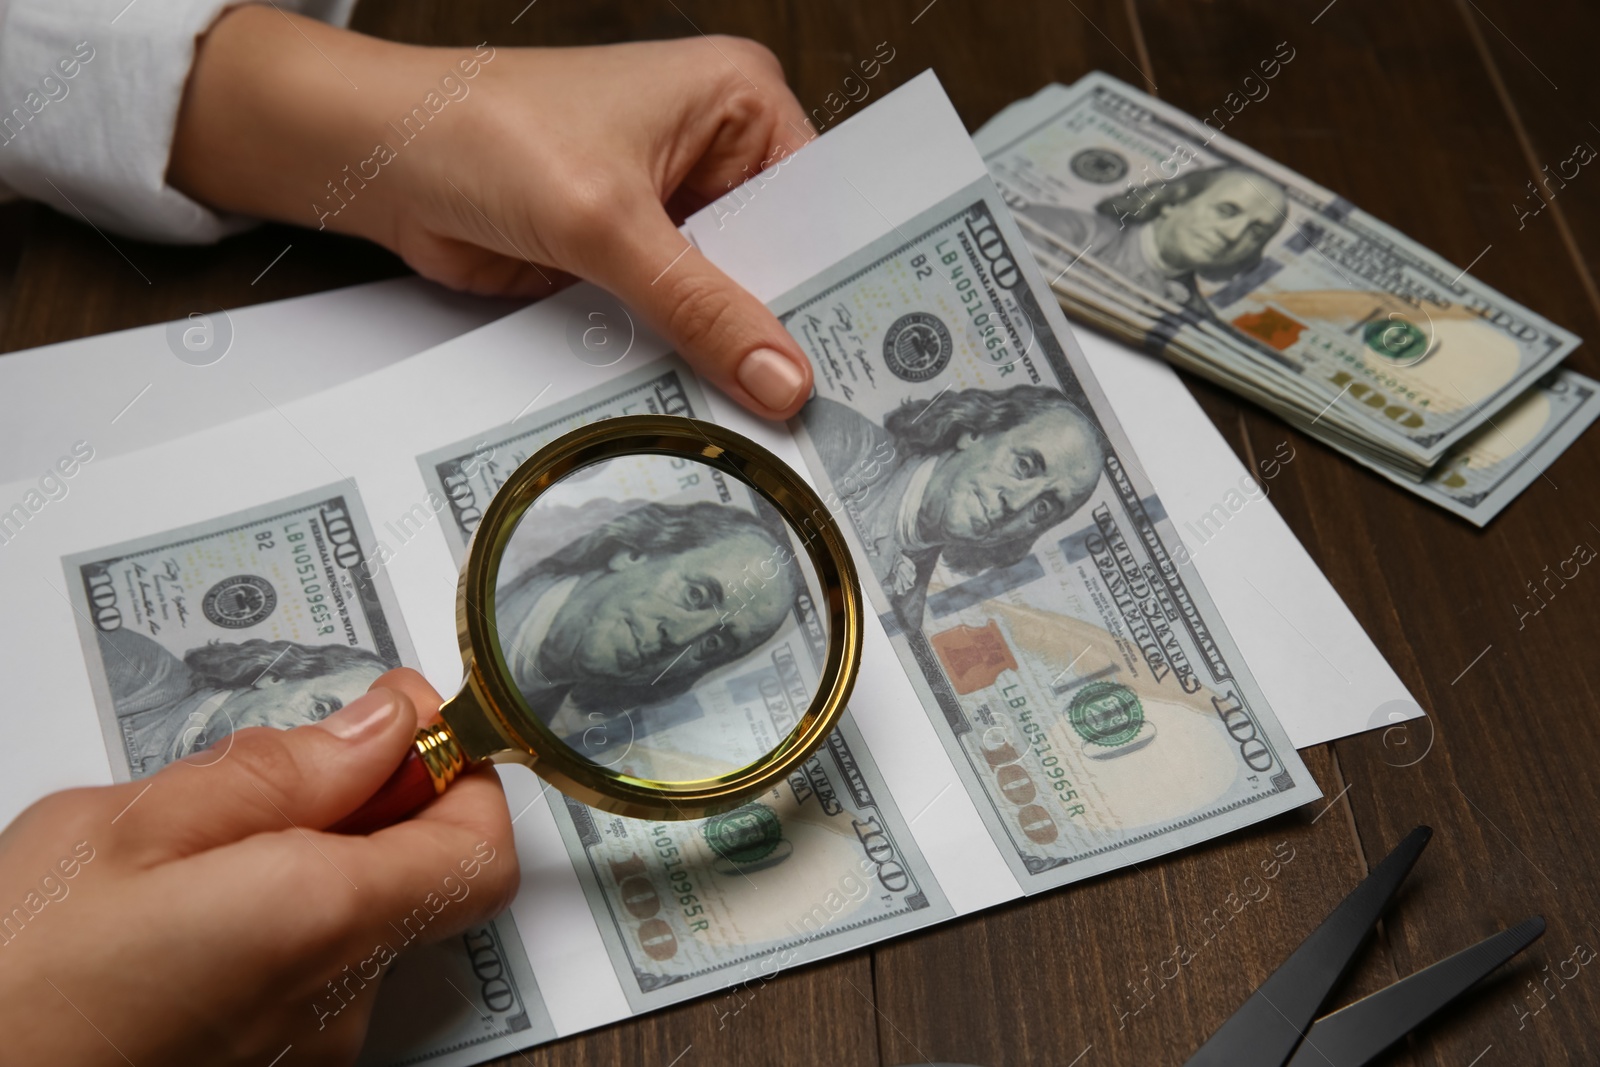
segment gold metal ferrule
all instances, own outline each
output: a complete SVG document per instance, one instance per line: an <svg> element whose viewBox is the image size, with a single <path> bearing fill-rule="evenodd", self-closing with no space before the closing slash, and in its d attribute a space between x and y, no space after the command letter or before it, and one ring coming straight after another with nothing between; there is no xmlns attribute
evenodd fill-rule
<svg viewBox="0 0 1600 1067"><path fill-rule="evenodd" d="M413 742L433 782L436 794L442 794L465 766L467 759L449 726L441 721L419 729Z"/></svg>

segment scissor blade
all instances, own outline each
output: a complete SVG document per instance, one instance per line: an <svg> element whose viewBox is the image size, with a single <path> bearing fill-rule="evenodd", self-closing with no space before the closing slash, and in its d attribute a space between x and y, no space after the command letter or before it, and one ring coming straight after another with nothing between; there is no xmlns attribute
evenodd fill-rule
<svg viewBox="0 0 1600 1067"><path fill-rule="evenodd" d="M1543 917L1533 917L1316 1021L1288 1067L1362 1067L1541 936L1546 929Z"/></svg>
<svg viewBox="0 0 1600 1067"><path fill-rule="evenodd" d="M1185 1067L1283 1067L1331 991L1351 965L1360 946L1428 843L1433 831L1427 826L1416 827L1328 916L1289 957L1186 1063Z"/></svg>

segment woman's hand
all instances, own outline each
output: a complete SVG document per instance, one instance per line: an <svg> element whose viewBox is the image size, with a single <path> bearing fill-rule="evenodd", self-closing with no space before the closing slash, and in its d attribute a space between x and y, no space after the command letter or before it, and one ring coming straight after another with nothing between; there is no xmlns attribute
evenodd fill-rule
<svg viewBox="0 0 1600 1067"><path fill-rule="evenodd" d="M504 796L493 770L474 771L412 819L363 838L320 832L365 801L398 765L419 723L436 713L440 697L416 672L401 669L384 675L367 695L320 722L288 731L249 728L140 782L56 793L31 806L0 835L0 1025L6 1062L73 1065L267 1064L292 1044L294 1064L351 1063L361 1045L378 990L376 976L406 944L453 937L503 910L516 890L518 869Z"/></svg>
<svg viewBox="0 0 1600 1067"><path fill-rule="evenodd" d="M810 364L773 314L692 248L673 221L781 160L808 139L805 117L769 50L737 38L705 38L569 49L420 48L381 41L259 6L243 6L224 16L204 39L185 97L168 177L174 187L215 208L365 236L395 251L421 274L448 285L483 294L541 296L573 274L599 283L646 317L702 374L755 413L775 418L793 416L811 391Z"/></svg>

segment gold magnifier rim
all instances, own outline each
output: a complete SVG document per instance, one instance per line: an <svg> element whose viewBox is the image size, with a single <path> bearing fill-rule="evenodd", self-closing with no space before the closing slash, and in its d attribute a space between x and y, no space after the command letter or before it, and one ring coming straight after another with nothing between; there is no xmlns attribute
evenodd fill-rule
<svg viewBox="0 0 1600 1067"><path fill-rule="evenodd" d="M564 793L601 810L629 817L678 820L699 818L736 808L787 776L816 750L835 726L849 698L859 666L863 625L862 597L855 566L832 514L814 490L773 453L751 440L718 425L683 416L631 415L611 418L564 433L523 462L490 501L473 536L458 585L458 632L470 688L481 698L472 702L515 747L506 753L521 758ZM765 498L799 537L820 581L825 602L814 607L827 620L829 638L821 675L811 703L784 741L756 762L723 776L691 781L656 781L614 772L577 755L533 713L508 676L495 618L495 581L506 546L525 513L545 491L576 470L619 457L641 454L684 457L730 474Z"/></svg>

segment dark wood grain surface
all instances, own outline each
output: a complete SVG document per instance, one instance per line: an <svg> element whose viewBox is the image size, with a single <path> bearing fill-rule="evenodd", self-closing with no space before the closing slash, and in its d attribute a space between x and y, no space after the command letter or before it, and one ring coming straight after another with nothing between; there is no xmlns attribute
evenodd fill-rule
<svg viewBox="0 0 1600 1067"><path fill-rule="evenodd" d="M729 1019L714 996L504 1059L505 1064L890 1064L948 1060L990 1066L1179 1063L1413 824L1430 823L1437 836L1343 996L1365 993L1535 912L1547 916L1550 932L1523 959L1393 1053L1387 1062L1458 1067L1600 1062L1600 966L1570 963L1600 949L1600 855L1594 847L1600 764L1600 572L1585 568L1534 615L1518 618L1527 590L1583 541L1600 549L1600 432L1584 437L1484 532L1424 504L1214 387L1186 379L1210 417L1246 463L1290 440L1298 458L1271 486L1277 507L1431 718L1308 750L1305 759L1329 799L1207 846L781 976ZM1283 41L1295 52L1269 94L1231 120L1225 131L1332 189L1582 337L1600 339L1600 167L1540 187L1543 210L1528 189L1583 141L1600 146L1600 82L1595 71L1600 9L1586 0L1212 0L1079 0L1002 4L971 0L874 4L737 0L515 0L478 4L400 0L360 7L359 29L414 42L571 45L711 33L747 34L777 52L803 105L815 107L882 41L896 52L875 83L881 91L933 66L969 127L1043 85L1101 68L1194 113L1209 112ZM0 207L0 349L4 351L399 274L392 256L354 241L270 226L209 248L166 248L118 240L125 259L85 225L25 204ZM1243 879L1288 854L1266 897L1244 904ZM1600 376L1600 361L1586 344L1570 358L1577 370ZM258 282L251 282L287 243L295 248ZM1305 671L1328 670L1308 647Z"/></svg>

